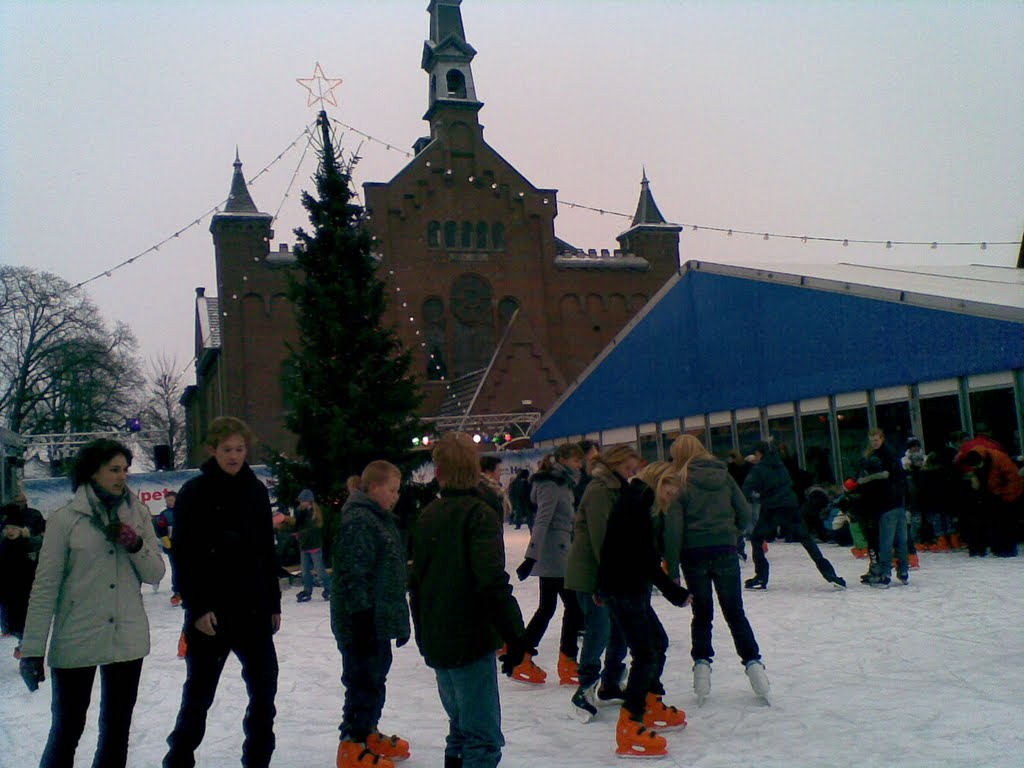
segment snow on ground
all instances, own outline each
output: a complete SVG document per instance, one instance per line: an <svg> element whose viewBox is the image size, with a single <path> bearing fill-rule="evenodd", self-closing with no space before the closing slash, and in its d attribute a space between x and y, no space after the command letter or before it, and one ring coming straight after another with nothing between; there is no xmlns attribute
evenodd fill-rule
<svg viewBox="0 0 1024 768"><path fill-rule="evenodd" d="M667 735L670 755L656 765L707 768L742 766L826 766L833 768L1024 766L1024 559L969 559L965 553L921 555L921 570L912 572L911 586L875 591L856 583L865 566L844 549L825 544L823 550L852 587L838 592L822 580L799 545L778 543L770 546L772 574L768 591L744 594L746 608L762 650L775 697L771 708L754 698L723 623L715 626L717 656L710 699L698 710L691 688L688 609L676 609L658 597L655 604L672 640L665 677L668 702L686 709L690 727ZM330 630L328 604L320 600L297 605L294 587L285 591L283 625L276 641L281 665L274 768L333 767L341 707L340 660ZM551 682L540 688L500 680L506 741L502 768L589 768L613 765L615 709L603 709L596 721L583 726L566 715L571 689ZM154 647L146 662L133 726L129 767L157 768L177 711L185 664L174 656L183 611L169 607L167 584L156 594L144 587ZM431 673L412 644L396 651L381 730L400 733L413 743L409 768L441 766L446 722ZM0 662L0 768L30 768L37 765L49 724L49 683L30 696L18 676L15 662ZM228 661L198 760L199 768L223 768L239 764L245 693L236 660ZM560 609L541 645L538 662L554 681ZM76 766L90 766L96 738L97 688ZM529 537L526 529L506 532L509 571L520 562ZM537 579L513 583L527 621L537 604ZM10 658L14 643L8 639L0 643L0 658Z"/></svg>

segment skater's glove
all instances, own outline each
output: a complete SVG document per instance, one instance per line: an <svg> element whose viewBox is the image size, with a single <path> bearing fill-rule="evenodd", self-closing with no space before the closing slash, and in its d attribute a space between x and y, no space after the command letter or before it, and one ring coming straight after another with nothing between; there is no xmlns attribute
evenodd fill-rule
<svg viewBox="0 0 1024 768"><path fill-rule="evenodd" d="M125 523L118 522L112 523L108 526L108 537L111 541L120 545L130 553L136 553L142 548L143 540L135 530L129 525Z"/></svg>
<svg viewBox="0 0 1024 768"><path fill-rule="evenodd" d="M499 658L501 665L501 670L504 675L511 677L515 668L521 664L525 656L527 650L523 642L522 638L517 638L506 643L505 652Z"/></svg>
<svg viewBox="0 0 1024 768"><path fill-rule="evenodd" d="M687 605L690 598L690 592L685 588L676 584L671 584L673 588L663 593L667 600L674 606L681 607Z"/></svg>
<svg viewBox="0 0 1024 768"><path fill-rule="evenodd" d="M45 680L44 661L42 657L24 657L20 659L19 667L20 674L30 692L34 692L38 690L39 684Z"/></svg>
<svg viewBox="0 0 1024 768"><path fill-rule="evenodd" d="M374 654L376 649L376 632L374 624L374 615L372 610L365 610L351 614L352 644L351 642L353 654L366 656Z"/></svg>
<svg viewBox="0 0 1024 768"><path fill-rule="evenodd" d="M517 567L516 572L517 576L520 581L524 581L531 573L536 561L534 558L526 557L520 566Z"/></svg>

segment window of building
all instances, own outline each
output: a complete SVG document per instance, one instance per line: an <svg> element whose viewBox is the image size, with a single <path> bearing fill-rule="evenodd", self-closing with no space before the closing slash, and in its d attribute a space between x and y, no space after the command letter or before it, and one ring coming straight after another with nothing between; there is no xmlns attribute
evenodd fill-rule
<svg viewBox="0 0 1024 768"><path fill-rule="evenodd" d="M949 441L951 434L962 430L959 406L959 398L956 394L924 398L920 400L924 448L928 452L938 451Z"/></svg>
<svg viewBox="0 0 1024 768"><path fill-rule="evenodd" d="M739 450L745 455L749 453L755 444L761 440L761 433L759 421L748 421L737 422L737 431Z"/></svg>
<svg viewBox="0 0 1024 768"><path fill-rule="evenodd" d="M494 222L492 226L492 244L494 249L503 249L506 247L505 236L505 226L500 222Z"/></svg>
<svg viewBox="0 0 1024 768"><path fill-rule="evenodd" d="M803 439L805 467L811 474L815 483L835 483L832 456L832 452L829 419L826 413L801 414L800 422Z"/></svg>
<svg viewBox="0 0 1024 768"><path fill-rule="evenodd" d="M912 428L909 402L903 401L876 405L876 424L885 434L887 442L892 450L901 454L905 450L906 440L912 433Z"/></svg>
<svg viewBox="0 0 1024 768"><path fill-rule="evenodd" d="M431 221L428 225L427 234L428 246L432 248L436 248L440 247L440 223L437 221Z"/></svg>
<svg viewBox="0 0 1024 768"><path fill-rule="evenodd" d="M469 249L473 247L473 242L474 226L472 222L464 221L461 225L461 248L465 249Z"/></svg>
<svg viewBox="0 0 1024 768"><path fill-rule="evenodd" d="M450 248L455 248L457 244L457 238L458 230L457 223L453 221L446 221L444 227L445 247Z"/></svg>
<svg viewBox="0 0 1024 768"><path fill-rule="evenodd" d="M454 98L465 99L467 98L466 80L464 75L459 69L452 69L447 72L446 77L447 95Z"/></svg>
<svg viewBox="0 0 1024 768"><path fill-rule="evenodd" d="M488 246L488 226L486 222L478 222L476 226L476 249L486 249Z"/></svg>
<svg viewBox="0 0 1024 768"><path fill-rule="evenodd" d="M710 429L712 445L709 448L709 452L724 461L728 460L728 455L733 446L732 439L732 429L731 424L723 424L725 425L714 426Z"/></svg>
<svg viewBox="0 0 1024 768"><path fill-rule="evenodd" d="M975 434L984 430L1014 456L1021 452L1018 435L1015 439L1017 421L1013 391L1010 387L971 392L969 396L972 421Z"/></svg>
<svg viewBox="0 0 1024 768"><path fill-rule="evenodd" d="M787 449L790 455L795 456L796 452L795 422L793 416L783 416L768 419L768 429L774 443L780 450ZM747 450L746 446L741 441L741 450Z"/></svg>
<svg viewBox="0 0 1024 768"><path fill-rule="evenodd" d="M520 306L519 302L515 297L507 296L501 299L498 305L499 319L502 329L508 326L514 313Z"/></svg>
<svg viewBox="0 0 1024 768"><path fill-rule="evenodd" d="M855 476L868 441L869 424L866 406L837 410L841 473L844 478ZM897 446L890 446L894 451Z"/></svg>

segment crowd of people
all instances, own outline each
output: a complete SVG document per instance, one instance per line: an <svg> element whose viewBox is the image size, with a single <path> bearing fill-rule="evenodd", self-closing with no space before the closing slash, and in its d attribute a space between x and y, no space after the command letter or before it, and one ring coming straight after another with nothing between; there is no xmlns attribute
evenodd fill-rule
<svg viewBox="0 0 1024 768"><path fill-rule="evenodd" d="M983 432L927 455L914 437L899 454L873 428L855 474L840 488L798 485L770 440L722 462L696 436L683 434L671 445L669 461L644 462L631 445L602 448L591 441L560 446L533 471L519 469L505 490L498 458L481 455L469 435L448 433L432 449L435 479L424 489L403 488L401 469L378 459L352 478L329 543L324 513L312 488L300 491L294 516L274 515L269 494L246 462L255 437L241 420L222 416L211 423L206 441L210 457L155 517L127 487L131 450L106 438L84 446L75 461L72 501L43 520L22 495L0 510L0 612L4 633L17 636L20 671L30 692L50 677L52 720L40 767L70 767L84 728L97 669L102 682L95 766L115 768L126 765L132 716L150 637L140 589L165 577L165 554L172 571L172 603L185 608L181 648L186 670L177 717L168 737L164 768L192 768L227 657L237 656L247 688L242 765L252 768L271 764L279 667L274 638L281 626L281 544L295 545L304 580L297 602L311 601L317 581L330 605L331 627L341 659L344 700L336 768L388 768L412 755L408 740L380 731L394 649L412 640L435 675L440 702L449 720L444 768L495 768L502 756L498 671L523 685L545 686L548 675L538 662L538 648L558 607L563 606L555 668L572 718L587 724L607 705L619 706L614 749L622 757L664 757L669 751L663 732L686 727L686 713L666 703L662 681L670 640L661 622L655 590L669 606L691 610L692 687L700 703L711 694L715 597L754 695L770 704L772 693L764 661L743 605L743 592L769 588L768 544L783 536L802 545L826 582L841 590L848 585L817 546L821 540L848 541L869 560L862 582L877 589L908 580L918 548L949 551L964 541L971 556L1016 556L1024 494L1020 470L1002 447ZM538 605L526 623L505 564L504 527L529 528L529 544L514 574L521 581L538 578ZM740 571L749 537L755 575L743 582Z"/></svg>

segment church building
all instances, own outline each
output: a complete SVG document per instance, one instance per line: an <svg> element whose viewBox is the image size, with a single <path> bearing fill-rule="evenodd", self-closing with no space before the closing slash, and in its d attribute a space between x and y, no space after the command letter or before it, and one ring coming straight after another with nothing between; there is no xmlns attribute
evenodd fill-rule
<svg viewBox="0 0 1024 768"><path fill-rule="evenodd" d="M635 216L613 250L581 250L556 237L557 189L536 187L485 141L479 118L482 106L471 69L476 52L466 37L459 0L430 0L429 39L424 42L422 65L428 80L426 120L430 134L415 141L413 158L389 181L364 184L365 209L391 302L386 320L413 354L413 373L418 376L425 399L420 414L435 432L455 428L482 433L486 439L522 436L679 268L679 226L666 221L657 206L644 172ZM296 442L284 423L287 407L281 383L289 344L297 341L296 321L287 294L287 272L294 268L294 257L285 244L272 251L271 214L261 213L249 194L237 156L230 196L212 222L218 285L216 298L196 289L196 384L185 393L193 462L198 461L205 424L220 414L236 415L250 423L265 445L288 453Z"/></svg>

